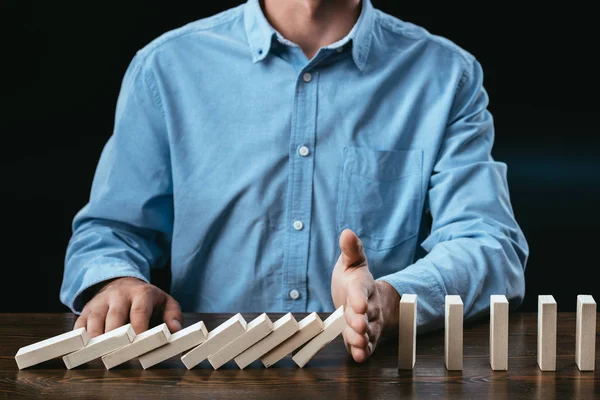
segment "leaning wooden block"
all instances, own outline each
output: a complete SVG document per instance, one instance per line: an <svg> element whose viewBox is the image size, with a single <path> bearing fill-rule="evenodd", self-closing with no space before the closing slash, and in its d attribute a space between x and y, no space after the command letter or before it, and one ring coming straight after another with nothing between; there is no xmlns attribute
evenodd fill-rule
<svg viewBox="0 0 600 400"><path fill-rule="evenodd" d="M223 348L243 334L246 330L246 322L240 313L238 313L222 324L210 332L206 341L190 351L180 358L189 370L210 356Z"/></svg>
<svg viewBox="0 0 600 400"><path fill-rule="evenodd" d="M318 313L313 312L303 319L298 324L298 331L295 333L288 339L271 350L261 357L261 361L264 366L268 368L313 338L323 330L323 322L317 314Z"/></svg>
<svg viewBox="0 0 600 400"><path fill-rule="evenodd" d="M596 303L593 297L589 295L578 295L577 300L576 323L576 364L581 371L595 371L595 352L596 330L596 316L597 311Z"/></svg>
<svg viewBox="0 0 600 400"><path fill-rule="evenodd" d="M462 370L463 364L463 303L459 295L447 295L445 299L445 362L447 370Z"/></svg>
<svg viewBox="0 0 600 400"><path fill-rule="evenodd" d="M130 343L134 340L136 335L130 323L119 328L113 330L91 339L85 347L63 357L67 369L71 369L101 357Z"/></svg>
<svg viewBox="0 0 600 400"><path fill-rule="evenodd" d="M398 365L398 369L409 370L413 369L416 361L416 343L417 321L417 295L413 294L403 294L400 301L399 308L399 320Z"/></svg>
<svg viewBox="0 0 600 400"><path fill-rule="evenodd" d="M85 328L79 328L72 331L64 333L42 341L20 348L15 357L19 369L23 369L76 351L84 347L88 342L88 336Z"/></svg>
<svg viewBox="0 0 600 400"><path fill-rule="evenodd" d="M509 309L509 303L505 295L490 295L490 363L492 370L508 370L508 343Z"/></svg>
<svg viewBox="0 0 600 400"><path fill-rule="evenodd" d="M257 343L239 355L234 359L239 368L243 369L247 366L290 337L298 330L298 324L292 314L288 313L273 323L273 332Z"/></svg>
<svg viewBox="0 0 600 400"><path fill-rule="evenodd" d="M538 298L538 327L537 350L537 361L539 368L543 371L556 371L556 338L557 316L557 304L552 295L540 295Z"/></svg>
<svg viewBox="0 0 600 400"><path fill-rule="evenodd" d="M324 326L323 331L316 336L297 352L292 358L297 365L302 368L311 359L323 348L341 334L346 327L346 323L344 315L344 307L342 305L324 321Z"/></svg>
<svg viewBox="0 0 600 400"><path fill-rule="evenodd" d="M138 359L145 370L159 363L182 353L204 342L209 335L203 320L190 326L175 333L171 334L170 338L167 344L154 350L142 355Z"/></svg>
<svg viewBox="0 0 600 400"><path fill-rule="evenodd" d="M125 346L102 357L102 360L107 370L140 356L159 347L164 345L168 342L171 335L166 325L164 323L136 336L132 343Z"/></svg>
<svg viewBox="0 0 600 400"><path fill-rule="evenodd" d="M247 330L235 340L212 355L207 358L215 370L223 365L261 340L273 331L273 324L268 315L264 313L247 324Z"/></svg>

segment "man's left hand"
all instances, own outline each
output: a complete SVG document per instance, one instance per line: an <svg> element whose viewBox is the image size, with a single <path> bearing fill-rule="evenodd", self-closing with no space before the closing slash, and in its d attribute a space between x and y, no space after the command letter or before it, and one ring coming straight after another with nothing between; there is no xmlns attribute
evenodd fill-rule
<svg viewBox="0 0 600 400"><path fill-rule="evenodd" d="M331 286L332 298L336 308L344 305L347 326L343 333L344 341L349 352L356 362L364 362L373 352L382 333L386 329L397 325L399 296L395 289L387 283L382 281L375 281L369 269L367 259L360 239L350 230L344 230L340 236L339 243L341 252L333 271Z"/></svg>

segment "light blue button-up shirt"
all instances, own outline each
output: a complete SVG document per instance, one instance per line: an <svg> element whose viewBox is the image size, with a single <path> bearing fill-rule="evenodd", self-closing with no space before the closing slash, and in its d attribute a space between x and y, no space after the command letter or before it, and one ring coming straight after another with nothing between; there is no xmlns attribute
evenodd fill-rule
<svg viewBox="0 0 600 400"><path fill-rule="evenodd" d="M117 277L132 276L149 282L151 270L171 263L172 294L186 312L332 312L331 273L339 254L339 234L348 227L362 239L373 277L387 281L400 293L418 294L418 323L421 329L440 326L446 294L461 294L467 319L487 311L491 294L504 294L517 306L524 296L524 270L528 255L528 245L514 217L507 187L506 165L491 158L494 130L480 64L474 57L451 42L373 8L367 0L352 31L340 41L321 49L311 60L270 26L256 0L164 34L136 53L124 77L116 111L114 131L101 155L88 204L75 216L60 299L76 313L83 308L81 292L98 282Z"/></svg>

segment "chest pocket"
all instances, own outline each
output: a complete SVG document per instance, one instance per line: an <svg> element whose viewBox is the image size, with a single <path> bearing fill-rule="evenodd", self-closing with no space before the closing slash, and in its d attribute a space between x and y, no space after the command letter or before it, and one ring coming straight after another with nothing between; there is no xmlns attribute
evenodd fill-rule
<svg viewBox="0 0 600 400"><path fill-rule="evenodd" d="M375 250L385 250L396 246L407 240L416 236L418 232L422 202L422 179L423 155L421 150L378 151L355 147L346 147L343 154L341 178L339 187L337 211L337 223L339 231L348 228L356 233L365 247Z"/></svg>

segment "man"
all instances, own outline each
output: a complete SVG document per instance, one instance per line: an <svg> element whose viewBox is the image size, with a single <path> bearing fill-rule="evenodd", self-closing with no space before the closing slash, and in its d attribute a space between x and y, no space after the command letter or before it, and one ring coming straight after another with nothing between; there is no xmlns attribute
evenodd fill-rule
<svg viewBox="0 0 600 400"><path fill-rule="evenodd" d="M374 9L369 1L351 0L250 0L246 4L165 34L138 52L125 75L118 102L114 132L103 151L94 180L90 201L75 218L73 236L68 248L61 300L80 316L75 326L86 326L92 337L131 321L137 333L146 330L151 313L159 311L172 332L182 328L182 311L213 312L297 312L330 311L344 304L348 326L343 337L355 361L362 362L371 355L383 330L397 328L398 299L405 292L419 296L418 325L423 332L441 326L445 294L462 295L466 319L487 312L490 294L504 294L517 306L524 296L524 270L528 254L527 244L512 212L506 180L506 166L491 159L494 129L479 63L471 55L450 42ZM171 297L149 283L151 268L164 266L169 258L172 271Z"/></svg>

